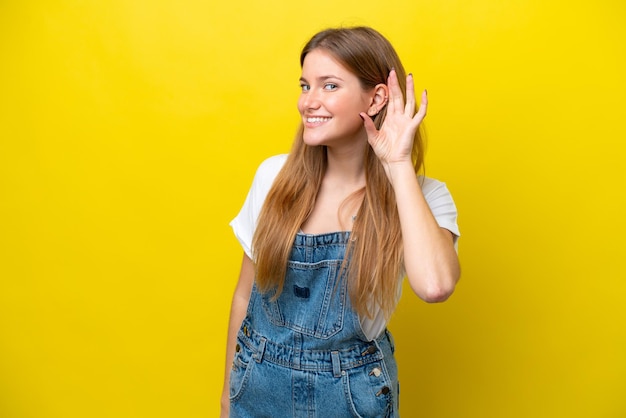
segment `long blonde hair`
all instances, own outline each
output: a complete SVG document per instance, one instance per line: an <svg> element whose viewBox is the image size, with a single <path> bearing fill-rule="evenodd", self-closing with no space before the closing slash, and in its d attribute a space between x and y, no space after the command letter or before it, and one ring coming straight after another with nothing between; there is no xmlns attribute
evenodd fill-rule
<svg viewBox="0 0 626 418"><path fill-rule="evenodd" d="M371 148L367 145L364 156L366 187L359 192L363 199L352 228L350 243L347 248L344 266L350 286L351 303L360 316L372 317L372 306L379 306L388 318L395 308L400 283L399 278L403 271L403 247L400 224L394 191L380 162ZM262 208L253 240L257 287L263 292L274 290L276 298L283 289L287 265L295 236L312 211L327 165L326 146L307 146L302 139L303 127L301 123L286 163L276 178ZM368 90L379 84L386 84L390 70L395 68L403 95L406 89L406 74L399 58L390 43L378 31L365 27L326 29L313 36L302 50L300 60L301 66L307 54L317 48L323 49L331 54L359 78L362 89ZM424 146L419 130L415 136L413 148L413 163L416 175L422 167ZM375 127L380 128L386 116L386 106L374 118Z"/></svg>

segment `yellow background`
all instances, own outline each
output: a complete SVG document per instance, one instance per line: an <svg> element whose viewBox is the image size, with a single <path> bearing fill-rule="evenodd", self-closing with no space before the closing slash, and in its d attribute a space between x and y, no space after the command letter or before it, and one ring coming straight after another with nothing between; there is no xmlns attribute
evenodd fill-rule
<svg viewBox="0 0 626 418"><path fill-rule="evenodd" d="M626 417L626 276L624 272L625 188L626 7L624 1L467 0L270 2L186 0L28 1L0 1L0 418L134 417L212 417L218 414L229 303L242 253L227 224L240 208L258 163L270 155L288 151L296 126L300 47L314 32L327 26L365 24L377 28L393 42L419 87L429 89L427 175L447 181L460 211L462 279L454 296L443 305L425 305L407 290L391 326L398 343L403 417Z"/></svg>

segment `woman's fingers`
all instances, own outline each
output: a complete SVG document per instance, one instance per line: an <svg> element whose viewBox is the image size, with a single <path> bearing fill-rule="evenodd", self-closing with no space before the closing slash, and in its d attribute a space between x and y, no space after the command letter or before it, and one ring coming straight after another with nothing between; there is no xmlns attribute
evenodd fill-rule
<svg viewBox="0 0 626 418"><path fill-rule="evenodd" d="M389 75L388 80L389 94L388 113L402 112L412 118L415 114L416 105L414 81L412 73L407 76L406 83L406 104L400 87L395 69L392 69ZM418 113L422 112L419 117L421 121L426 116L427 101L427 97L425 89L421 97L421 102Z"/></svg>
<svg viewBox="0 0 626 418"><path fill-rule="evenodd" d="M387 112L388 119L394 114L410 120L408 126L415 128L419 125L426 116L428 104L427 92L424 90L421 95L419 108L416 109L416 98L413 74L409 73L406 79L406 102L405 104L404 96L399 83L395 69L392 69L389 74L388 79L389 98ZM374 137L378 132L373 125L372 120L365 120L365 127L370 137ZM383 126L387 125L388 121L386 120Z"/></svg>
<svg viewBox="0 0 626 418"><path fill-rule="evenodd" d="M427 92L425 89L422 93L421 98L421 102L418 110L416 116L415 114L415 119L419 120L421 122L424 118L425 117L427 112L428 102Z"/></svg>
<svg viewBox="0 0 626 418"><path fill-rule="evenodd" d="M378 132L378 131L374 123L370 117L364 111L359 114L362 119L363 119L364 125L368 138L369 142L370 141L377 136Z"/></svg>
<svg viewBox="0 0 626 418"><path fill-rule="evenodd" d="M397 78L397 74L394 68L389 73L388 79L389 95L389 99L388 112L394 113L397 112L402 112L404 108L404 100L402 92Z"/></svg>
<svg viewBox="0 0 626 418"><path fill-rule="evenodd" d="M406 97L407 99L406 104L404 107L405 114L408 114L409 117L412 117L415 111L415 100L414 81L411 73L407 76L406 83Z"/></svg>

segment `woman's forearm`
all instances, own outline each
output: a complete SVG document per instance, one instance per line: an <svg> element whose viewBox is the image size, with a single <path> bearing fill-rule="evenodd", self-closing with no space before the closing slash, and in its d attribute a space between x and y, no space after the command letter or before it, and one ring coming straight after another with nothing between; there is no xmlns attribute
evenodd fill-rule
<svg viewBox="0 0 626 418"><path fill-rule="evenodd" d="M410 161L401 163L389 164L386 169L395 191L404 245L404 259L406 274L412 289L419 297L428 302L438 302L446 300L453 292L460 275L460 269L457 255L453 243L453 236L451 232L440 227L432 213L424 196Z"/></svg>

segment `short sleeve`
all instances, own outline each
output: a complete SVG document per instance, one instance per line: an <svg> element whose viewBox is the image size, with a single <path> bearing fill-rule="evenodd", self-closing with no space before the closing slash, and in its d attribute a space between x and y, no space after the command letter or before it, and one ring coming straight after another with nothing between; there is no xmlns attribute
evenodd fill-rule
<svg viewBox="0 0 626 418"><path fill-rule="evenodd" d="M257 224L258 218L266 197L270 190L275 178L287 159L286 153L268 158L260 164L257 170L253 181L243 205L237 216L230 223L234 233L248 257L253 258L252 243L252 239Z"/></svg>
<svg viewBox="0 0 626 418"><path fill-rule="evenodd" d="M453 199L445 183L437 180L426 177L422 177L422 191L427 202L439 226L448 230L454 235L454 245L458 252L458 240L460 233L457 221L457 209Z"/></svg>

